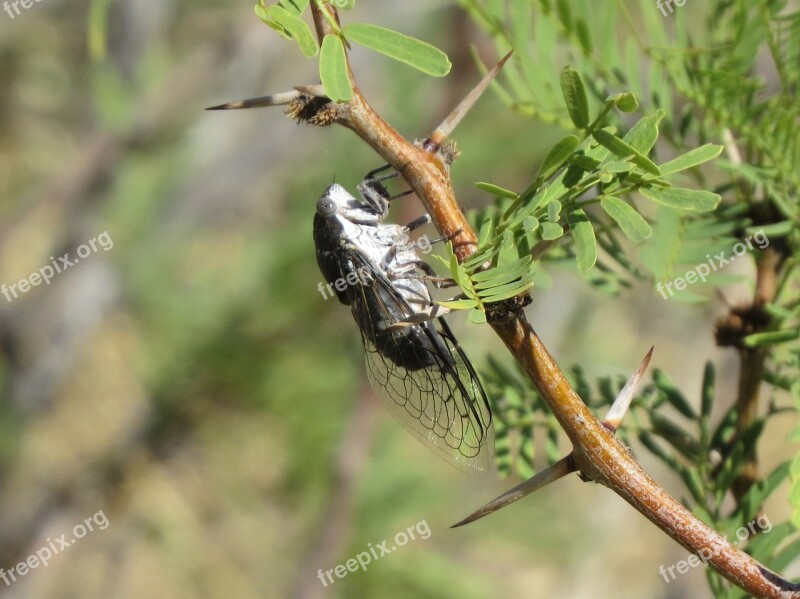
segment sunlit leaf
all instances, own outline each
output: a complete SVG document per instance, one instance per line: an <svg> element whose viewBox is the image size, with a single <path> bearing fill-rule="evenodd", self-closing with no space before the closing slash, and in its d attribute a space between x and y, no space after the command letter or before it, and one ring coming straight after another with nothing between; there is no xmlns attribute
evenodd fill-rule
<svg viewBox="0 0 800 599"><path fill-rule="evenodd" d="M578 209L571 212L567 215L567 219L575 244L576 255L578 267L581 272L586 272L594 266L597 260L597 243L592 224L582 209Z"/></svg>
<svg viewBox="0 0 800 599"><path fill-rule="evenodd" d="M305 21L296 15L291 13L279 5L273 5L268 8L266 12L266 22L276 24L286 32L290 37L296 41L302 52L306 57L310 57L315 56L319 48L316 39Z"/></svg>
<svg viewBox="0 0 800 599"><path fill-rule="evenodd" d="M589 109L586 91L584 83L579 72L570 66L566 66L562 71L561 76L561 87L570 117L575 126L581 129L586 128L589 124Z"/></svg>
<svg viewBox="0 0 800 599"><path fill-rule="evenodd" d="M324 37L320 53L320 76L326 95L336 102L343 102L351 100L353 96L353 92L348 72L344 45L340 37L334 34L329 34Z"/></svg>
<svg viewBox="0 0 800 599"><path fill-rule="evenodd" d="M633 242L638 243L648 238L652 234L652 230L650 226L640 214L631 206L618 198L611 196L604 196L601 200L601 208L617 223L624 234Z"/></svg>
<svg viewBox="0 0 800 599"><path fill-rule="evenodd" d="M592 135L598 142L616 155L623 158L629 157L634 163L650 173L656 175L660 175L659 167L643 154L622 139L604 129L600 129L593 132Z"/></svg>
<svg viewBox="0 0 800 599"><path fill-rule="evenodd" d="M701 212L705 212L710 211L717 207L721 199L720 195L708 191L669 187L652 186L650 187L643 187L638 190L642 195L658 203L677 209Z"/></svg>
<svg viewBox="0 0 800 599"><path fill-rule="evenodd" d="M685 170L706 162L718 156L723 149L722 145L706 144L698 148L692 150L660 166L661 174L666 175Z"/></svg>
<svg viewBox="0 0 800 599"><path fill-rule="evenodd" d="M452 66L446 54L431 44L390 29L367 23L353 23L343 27L344 35L348 40L369 48L415 68L427 74L437 77L441 77L448 74Z"/></svg>

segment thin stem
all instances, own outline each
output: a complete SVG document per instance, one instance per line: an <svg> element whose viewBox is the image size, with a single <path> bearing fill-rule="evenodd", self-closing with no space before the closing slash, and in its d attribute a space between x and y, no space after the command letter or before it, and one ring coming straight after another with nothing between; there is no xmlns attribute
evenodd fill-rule
<svg viewBox="0 0 800 599"><path fill-rule="evenodd" d="M759 400L761 384L764 376L767 353L764 348L756 348L738 347L740 366L737 400L736 398L737 412L736 433L737 439L741 439L746 433L758 416ZM779 254L771 248L766 248L756 259L756 288L753 301L753 308L759 308L773 301L777 290L777 276L776 272L779 262ZM758 480L757 457L754 450L730 487L737 503Z"/></svg>

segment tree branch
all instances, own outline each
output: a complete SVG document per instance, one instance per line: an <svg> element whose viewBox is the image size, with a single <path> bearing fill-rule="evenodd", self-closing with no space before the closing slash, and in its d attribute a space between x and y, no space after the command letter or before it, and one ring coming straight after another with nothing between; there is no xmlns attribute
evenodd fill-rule
<svg viewBox="0 0 800 599"><path fill-rule="evenodd" d="M612 431L596 418L572 388L521 310L511 310L502 318L489 319L491 326L524 369L573 444L572 460L584 479L597 482L607 486L689 551L699 555L717 572L754 596L774 598L800 597L800 586L791 584L769 570L703 523L658 485L638 464L627 447L615 437ZM355 84L352 101L340 104L329 103L319 109L327 112L320 124L337 123L351 129L393 167L399 171L424 204L441 234L453 240L456 255L462 262L475 250L477 238L458 205L451 184L448 166L436 144L415 144L405 139L372 109ZM328 10L336 19L336 11L324 0L321 8L314 2L310 3L319 38L333 31L322 10Z"/></svg>

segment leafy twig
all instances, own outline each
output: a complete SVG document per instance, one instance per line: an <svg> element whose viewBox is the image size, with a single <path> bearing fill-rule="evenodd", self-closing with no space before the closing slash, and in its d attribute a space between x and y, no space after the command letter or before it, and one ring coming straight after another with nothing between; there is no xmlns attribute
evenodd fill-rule
<svg viewBox="0 0 800 599"><path fill-rule="evenodd" d="M573 444L572 461L584 480L599 482L611 489L684 547L695 554L708 555L707 562L715 570L732 582L755 596L775 598L800 597L800 586L791 584L769 570L707 526L657 484L637 463L626 446L616 438L612 430L596 418L573 389L521 310L512 305L502 318L490 319L490 324L526 372ZM447 162L436 144L415 144L405 139L374 111L354 83L352 100L324 109L328 111L325 124L335 122L352 130L402 175L423 202L441 234L453 240L454 252L462 262L476 250L477 237L458 206L451 184ZM315 1L311 6L319 39L332 32L329 22ZM336 13L328 2L320 2L324 9Z"/></svg>

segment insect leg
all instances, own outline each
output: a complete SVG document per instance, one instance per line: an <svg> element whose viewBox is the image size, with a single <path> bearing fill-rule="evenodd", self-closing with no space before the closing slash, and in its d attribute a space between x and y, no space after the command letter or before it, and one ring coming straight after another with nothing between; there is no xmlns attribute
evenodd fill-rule
<svg viewBox="0 0 800 599"><path fill-rule="evenodd" d="M379 176L374 175L390 168L389 163L369 172L357 187L358 191L362 198L374 207L380 214L385 214L388 210L388 202L395 199L411 194L412 190L405 191L392 196L381 181L400 176L399 172L395 171Z"/></svg>
<svg viewBox="0 0 800 599"><path fill-rule="evenodd" d="M387 277L391 280L396 280L411 279L429 281L438 289L454 287L458 284L452 279L438 276L435 270L427 263L421 260L405 262L402 266L386 270ZM415 270L421 271L424 274L417 274L413 272Z"/></svg>
<svg viewBox="0 0 800 599"><path fill-rule="evenodd" d="M432 304L414 311L414 313L405 318L394 323L387 327L386 331L391 331L400 330L418 325L435 320L447 314L452 311L451 309L437 304Z"/></svg>
<svg viewBox="0 0 800 599"><path fill-rule="evenodd" d="M380 180L391 177L397 176L398 173L396 171L393 173L380 178L376 178L375 175L391 168L391 165L387 163L370 171L365 175L364 180Z"/></svg>
<svg viewBox="0 0 800 599"><path fill-rule="evenodd" d="M440 237L430 241L431 244L437 243L445 241L450 241L460 234L463 230L460 228L453 233L447 236Z"/></svg>
<svg viewBox="0 0 800 599"><path fill-rule="evenodd" d="M429 214L423 214L423 215L415 219L406 225L405 228L409 233L414 230L431 222L431 218Z"/></svg>

